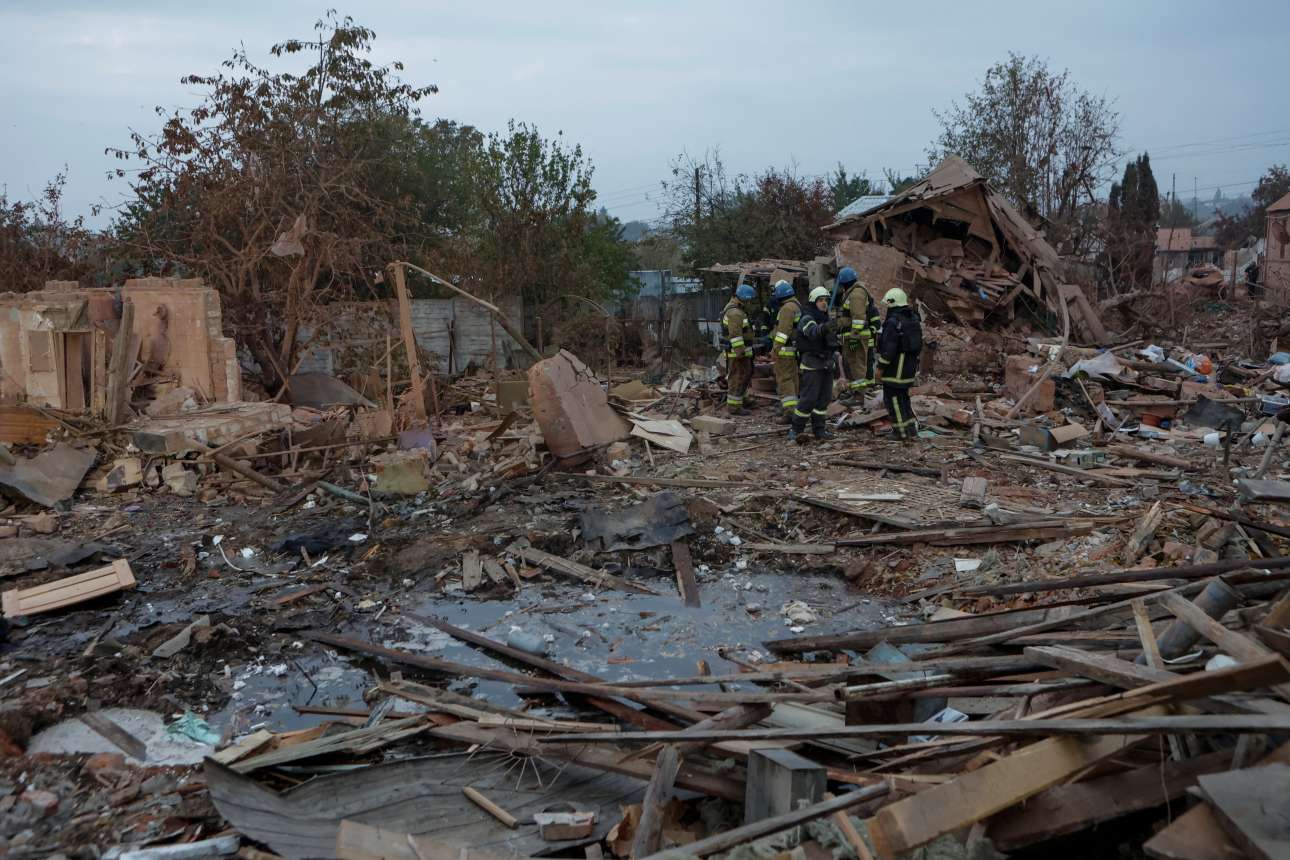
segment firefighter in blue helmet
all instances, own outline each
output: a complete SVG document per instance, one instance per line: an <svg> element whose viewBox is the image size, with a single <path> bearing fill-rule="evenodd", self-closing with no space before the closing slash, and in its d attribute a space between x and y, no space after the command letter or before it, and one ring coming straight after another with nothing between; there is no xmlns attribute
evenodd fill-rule
<svg viewBox="0 0 1290 860"><path fill-rule="evenodd" d="M922 345L921 321L916 311L909 307L907 295L903 290L896 288L888 291L882 299L888 310L879 335L876 380L882 384L884 404L893 427L893 435L906 443L917 436L918 429L908 390L915 382Z"/></svg>
<svg viewBox="0 0 1290 860"><path fill-rule="evenodd" d="M848 266L841 269L836 278L836 295L840 297L839 312L839 333L841 337L841 352L848 379L847 395L852 396L862 393L874 384L875 361L875 341L882 322L879 311L866 287L853 268Z"/></svg>
<svg viewBox="0 0 1290 860"><path fill-rule="evenodd" d="M752 377L753 361L753 333L746 308L754 299L756 294L752 285L740 284L722 312L722 337L721 346L725 353L727 364L727 406L730 414L739 414L743 409L744 399Z"/></svg>
<svg viewBox="0 0 1290 860"><path fill-rule="evenodd" d="M807 442L804 434L807 420L810 420L813 434L817 440L829 439L833 435L826 427L827 409L832 394L835 359L839 344L830 319L828 308L831 293L824 287L816 287L809 293L809 301L798 324L796 339L800 373L798 403L794 410L789 440L801 444Z"/></svg>

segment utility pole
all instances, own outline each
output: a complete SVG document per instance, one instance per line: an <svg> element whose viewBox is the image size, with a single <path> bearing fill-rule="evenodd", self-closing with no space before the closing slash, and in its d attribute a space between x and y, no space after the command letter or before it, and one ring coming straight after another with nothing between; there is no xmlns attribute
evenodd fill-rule
<svg viewBox="0 0 1290 860"><path fill-rule="evenodd" d="M1197 178L1193 177L1194 192L1193 193L1193 219L1199 223L1198 212L1198 195Z"/></svg>
<svg viewBox="0 0 1290 860"><path fill-rule="evenodd" d="M1171 329L1175 323L1175 314L1171 292L1169 286L1169 259L1173 249L1172 242L1173 238L1176 200L1176 173L1171 173L1171 189L1169 210L1171 222L1167 248L1162 267L1166 299L1169 308Z"/></svg>

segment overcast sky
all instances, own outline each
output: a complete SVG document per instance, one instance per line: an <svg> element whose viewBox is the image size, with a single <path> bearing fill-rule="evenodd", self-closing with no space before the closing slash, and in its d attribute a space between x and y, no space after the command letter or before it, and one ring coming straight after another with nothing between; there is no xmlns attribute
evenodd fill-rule
<svg viewBox="0 0 1290 860"><path fill-rule="evenodd" d="M1290 95L1287 46L1290 16L1283 2L1109 2L836 2L542 3L489 0L455 3L374 1L338 8L376 31L376 59L401 59L407 81L441 87L423 106L424 113L498 130L512 117L580 143L596 165L595 182L603 204L624 220L655 217L658 184L676 153L719 146L729 169L736 172L793 164L805 174L823 174L840 161L853 171L914 170L937 129L933 113L975 86L988 66L1013 51L1040 55L1089 90L1112 97L1122 115L1122 148L1150 151L1162 190L1176 171L1180 200L1189 201L1194 180L1206 197L1218 186L1233 194L1247 193L1268 164L1290 162ZM183 74L213 72L239 42L263 59L274 41L306 35L328 4L292 0L182 4L144 0L0 0L0 183L11 198L32 196L61 167L68 166L67 208L86 213L93 202L119 200L124 186L107 180L106 146L127 144L129 129L155 130L154 106L191 106L198 95L178 82Z"/></svg>

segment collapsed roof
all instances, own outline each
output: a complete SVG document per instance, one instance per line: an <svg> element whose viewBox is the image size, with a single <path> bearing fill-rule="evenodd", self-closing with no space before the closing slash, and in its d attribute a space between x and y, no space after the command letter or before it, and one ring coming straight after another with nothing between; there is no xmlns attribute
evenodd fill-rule
<svg viewBox="0 0 1290 860"><path fill-rule="evenodd" d="M1066 283L1059 254L1013 206L964 160L951 154L920 182L875 207L841 218L823 229L833 241L850 240L891 246L911 257L917 283L927 285L943 295L952 311L962 318L974 310L980 315L1007 308L1024 292L1041 302L1062 321L1068 313L1071 326L1088 341L1104 342L1108 335L1079 286Z"/></svg>

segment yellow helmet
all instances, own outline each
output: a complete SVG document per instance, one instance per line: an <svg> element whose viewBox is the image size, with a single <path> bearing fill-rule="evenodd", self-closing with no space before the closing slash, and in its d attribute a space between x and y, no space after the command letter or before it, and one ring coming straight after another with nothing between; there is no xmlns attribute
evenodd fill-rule
<svg viewBox="0 0 1290 860"><path fill-rule="evenodd" d="M809 298L810 302L814 303L822 298L830 298L830 292L827 287L817 286L810 291Z"/></svg>
<svg viewBox="0 0 1290 860"><path fill-rule="evenodd" d="M898 288L893 288L886 292L883 298L883 303L888 306L893 307L904 307L908 306L908 298L906 292Z"/></svg>

